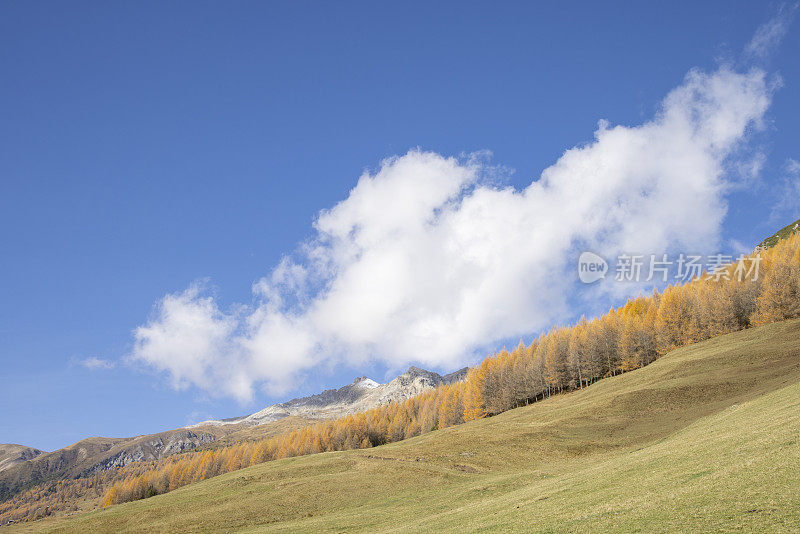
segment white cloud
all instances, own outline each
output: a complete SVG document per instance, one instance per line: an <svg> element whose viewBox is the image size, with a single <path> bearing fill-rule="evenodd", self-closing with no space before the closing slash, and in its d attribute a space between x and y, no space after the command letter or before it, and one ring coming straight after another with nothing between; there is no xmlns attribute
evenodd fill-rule
<svg viewBox="0 0 800 534"><path fill-rule="evenodd" d="M132 353L133 357L169 374L173 387L180 390L192 384L207 390L233 394L241 363L233 360L235 355L231 350L232 335L236 326L237 317L220 312L213 298L204 294L202 285L197 282L181 293L168 295L159 302L155 311L155 316L147 325L138 327L135 332L136 344Z"/></svg>
<svg viewBox="0 0 800 534"><path fill-rule="evenodd" d="M771 90L762 71L736 72L724 67L710 74L694 70L665 98L655 118L638 126L611 126L602 120L592 142L569 150L523 191L494 184L485 157L454 158L417 150L383 161L376 172L363 174L347 198L317 216L313 237L253 286L254 303L224 313L200 285L162 298L149 322L136 330L132 357L168 374L176 387L195 386L244 401L251 400L254 386L261 383L273 393L286 391L303 372L317 365L357 365L380 360L395 368L413 362L442 369L452 369L499 340L533 333L569 315L568 302L575 276L570 264L578 247L587 247L609 258L623 251L712 250L718 245L720 227L726 211L727 168L734 168L748 130L759 126L771 101Z"/></svg>
<svg viewBox="0 0 800 534"><path fill-rule="evenodd" d="M78 364L90 370L107 370L112 369L116 366L114 363L108 360L95 357L91 357L76 361Z"/></svg>

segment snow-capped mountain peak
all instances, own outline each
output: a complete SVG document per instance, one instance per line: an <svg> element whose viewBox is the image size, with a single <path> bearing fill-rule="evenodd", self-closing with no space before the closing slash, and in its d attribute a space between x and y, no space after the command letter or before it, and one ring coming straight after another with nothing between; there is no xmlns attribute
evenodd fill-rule
<svg viewBox="0 0 800 534"><path fill-rule="evenodd" d="M363 376L358 378L354 380L354 385L366 389L373 389L380 386L381 384L365 376Z"/></svg>

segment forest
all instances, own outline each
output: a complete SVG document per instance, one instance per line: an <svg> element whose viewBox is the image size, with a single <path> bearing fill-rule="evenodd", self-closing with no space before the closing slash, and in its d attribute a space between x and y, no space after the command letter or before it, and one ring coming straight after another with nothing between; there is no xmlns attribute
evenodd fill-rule
<svg viewBox="0 0 800 534"><path fill-rule="evenodd" d="M522 340L514 350L503 350L484 359L462 382L426 391L405 401L381 406L369 411L319 423L269 438L184 453L153 462L140 462L87 477L41 484L0 504L0 525L8 520L32 520L57 512L77 510L99 505L104 507L168 492L182 486L262 462L321 452L373 447L496 414L567 391L584 388L601 379L645 366L676 348L735 331L800 316L800 234L796 234L759 253L758 274L753 276L753 258L732 264L710 275L706 273L690 282L634 298L591 321L584 318L570 327L556 327L526 345Z"/></svg>

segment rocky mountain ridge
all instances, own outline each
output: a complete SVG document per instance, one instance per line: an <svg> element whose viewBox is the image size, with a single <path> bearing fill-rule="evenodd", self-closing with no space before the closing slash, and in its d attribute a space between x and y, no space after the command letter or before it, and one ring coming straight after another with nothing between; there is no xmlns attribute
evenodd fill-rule
<svg viewBox="0 0 800 534"><path fill-rule="evenodd" d="M366 410L395 401L400 401L443 384L449 384L463 380L466 376L468 367L443 375L412 366L404 373L387 383L382 384L363 376L356 378L352 383L337 389L330 389L317 394L272 405L250 415L238 418L204 421L186 428L209 426L241 425L254 426L272 422L291 416L296 416L314 419L325 419L336 418Z"/></svg>

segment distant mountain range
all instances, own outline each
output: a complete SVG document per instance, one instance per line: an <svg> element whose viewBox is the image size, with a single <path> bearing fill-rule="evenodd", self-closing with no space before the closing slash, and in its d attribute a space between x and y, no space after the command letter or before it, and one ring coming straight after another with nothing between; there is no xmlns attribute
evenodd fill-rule
<svg viewBox="0 0 800 534"><path fill-rule="evenodd" d="M46 452L17 444L0 444L0 502L24 489L49 480L86 476L110 468L121 467L133 462L157 460L175 453L204 446L233 443L246 439L261 438L304 426L319 420L335 418L367 410L394 401L402 401L426 390L464 380L468 367L443 376L417 367L410 367L407 372L382 385L364 376L343 387L269 406L248 416L206 421L185 427L153 434L127 438L91 437L53 452Z"/></svg>
<svg viewBox="0 0 800 534"><path fill-rule="evenodd" d="M306 397L298 398L282 403L272 405L250 415L237 418L204 421L191 427L217 426L241 424L249 426L254 426L272 422L291 416L296 416L313 419L331 419L363 411L395 401L401 401L429 389L445 384L450 384L463 380L466 376L468 368L464 368L449 374L442 375L412 366L404 373L387 383L380 384L364 376L357 378L350 384L338 389L325 390L321 393Z"/></svg>

